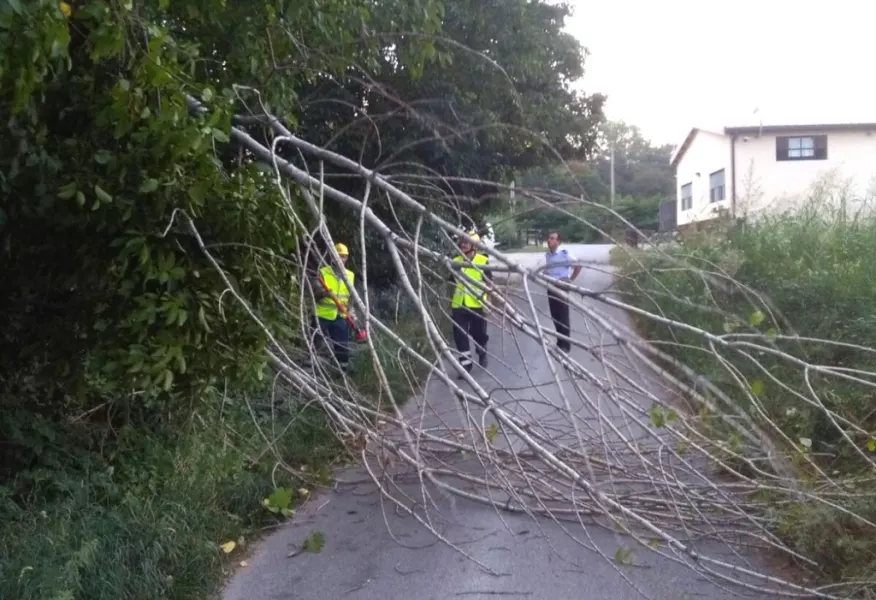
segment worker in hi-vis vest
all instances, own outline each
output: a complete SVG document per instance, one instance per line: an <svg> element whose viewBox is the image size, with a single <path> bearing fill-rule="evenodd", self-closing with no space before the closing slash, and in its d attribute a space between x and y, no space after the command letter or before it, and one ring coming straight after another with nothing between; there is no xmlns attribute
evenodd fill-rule
<svg viewBox="0 0 876 600"><path fill-rule="evenodd" d="M485 306L487 295L485 281L492 281L492 272L489 266L489 257L476 251L474 245L461 237L458 242L460 254L454 258L453 263L468 262L473 266L463 267L451 275L451 280L457 282L451 301L454 340L460 363L466 371L472 372L473 363L469 336L474 342L480 367L487 367L487 346L488 338ZM476 232L470 232L469 237L476 241L480 239Z"/></svg>
<svg viewBox="0 0 876 600"><path fill-rule="evenodd" d="M331 264L320 268L313 286L316 302L316 316L318 331L318 339L324 344L330 340L334 355L343 371L348 370L350 355L349 348L350 326L346 317L349 311L350 291L348 286L353 287L356 275L345 267L350 255L346 245L338 243L335 248L344 267L344 274Z"/></svg>

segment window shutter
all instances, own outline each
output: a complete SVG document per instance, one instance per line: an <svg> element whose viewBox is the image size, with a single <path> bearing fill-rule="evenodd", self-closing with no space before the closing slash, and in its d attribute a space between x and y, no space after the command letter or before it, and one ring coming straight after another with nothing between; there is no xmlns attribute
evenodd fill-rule
<svg viewBox="0 0 876 600"><path fill-rule="evenodd" d="M779 161L788 159L788 137L776 137L776 160Z"/></svg>
<svg viewBox="0 0 876 600"><path fill-rule="evenodd" d="M815 159L821 160L825 160L827 157L827 135L820 135L818 136L814 136L815 154Z"/></svg>

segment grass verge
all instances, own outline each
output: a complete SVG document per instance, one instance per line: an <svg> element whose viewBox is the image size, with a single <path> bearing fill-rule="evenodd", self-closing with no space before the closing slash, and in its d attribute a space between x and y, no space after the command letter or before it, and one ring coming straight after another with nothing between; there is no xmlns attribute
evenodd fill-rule
<svg viewBox="0 0 876 600"><path fill-rule="evenodd" d="M308 495L308 487L329 482L332 466L345 453L319 408L303 408L291 391L266 388L260 397L218 398L187 420L146 429L124 428L99 434L102 443L65 461L59 455L71 447L57 439L56 448L46 448L44 463L12 480L0 483L0 597L21 600L186 600L216 597L222 582L246 557L248 547L265 531L282 522ZM394 397L405 400L422 367L398 352L398 345L377 334L374 339ZM422 338L422 327L408 306L381 309L404 340ZM379 389L367 356L359 355L352 378L359 394L376 396ZM277 455L267 452L262 433L276 434L273 443ZM297 477L276 466L280 459L307 476Z"/></svg>
<svg viewBox="0 0 876 600"><path fill-rule="evenodd" d="M756 223L697 236L670 252L695 268L683 268L653 253L616 248L612 257L621 274L619 288L627 294L627 300L638 307L716 334L745 333L814 364L876 371L876 355L850 347L807 342L801 338L831 340L871 347L876 336L876 279L871 266L876 260L876 224L863 221L836 221L806 209L797 214L765 219ZM773 509L773 529L794 549L822 564L818 575L828 583L869 578L876 569L876 536L872 527L849 515L856 514L873 522L876 517L876 489L870 465L859 454L863 451L876 458L876 442L846 428L840 430L820 409L804 401L810 383L826 408L869 431L876 430L873 390L865 386L812 374L807 382L803 368L766 352L748 356L730 349L720 349L720 360L699 335L639 316L637 326L644 337L706 377L751 412L753 396L771 422L796 443L792 453L807 453L830 476L854 482L856 493L837 494L834 507L814 501L793 499ZM801 485L815 488L817 478L799 460ZM747 381L748 390L740 388L732 376L728 364ZM851 435L856 445L844 442L843 435Z"/></svg>

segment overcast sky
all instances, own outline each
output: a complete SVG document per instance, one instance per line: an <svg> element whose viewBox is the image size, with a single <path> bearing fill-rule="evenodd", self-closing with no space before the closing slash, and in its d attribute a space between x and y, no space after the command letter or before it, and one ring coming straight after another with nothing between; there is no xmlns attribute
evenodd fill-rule
<svg viewBox="0 0 876 600"><path fill-rule="evenodd" d="M876 10L862 0L831 0L827 2L779 0L660 0L568 0L576 9L566 28L591 50L581 87L589 93L596 91L607 94L606 116L640 126L644 134L656 143L680 143L690 127L721 128L726 125L855 122L876 122Z"/></svg>

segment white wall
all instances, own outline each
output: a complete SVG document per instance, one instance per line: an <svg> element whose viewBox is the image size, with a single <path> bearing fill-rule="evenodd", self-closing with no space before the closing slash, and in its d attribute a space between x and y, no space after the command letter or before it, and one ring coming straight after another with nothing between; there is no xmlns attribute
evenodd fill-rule
<svg viewBox="0 0 876 600"><path fill-rule="evenodd" d="M684 153L676 166L676 200L677 224L682 225L695 221L708 219L714 217L714 210L719 207L729 210L730 206L731 179L730 164L730 138L719 133L700 130L696 134L690 145ZM710 174L721 169L725 169L725 201L710 203ZM681 196L681 187L692 182L693 202L692 209L682 211Z"/></svg>
<svg viewBox="0 0 876 600"><path fill-rule="evenodd" d="M736 144L736 174L737 216L749 216L764 211L779 212L799 206L815 193L819 196L819 203L838 205L846 200L845 207L851 215L862 207L862 200L873 196L873 185L876 174L876 134L869 135L865 132L827 132L827 160L776 161L776 135L752 136L738 136ZM798 132L781 132L782 136L820 135L826 133L802 130ZM826 188L825 193L818 194L814 186Z"/></svg>

